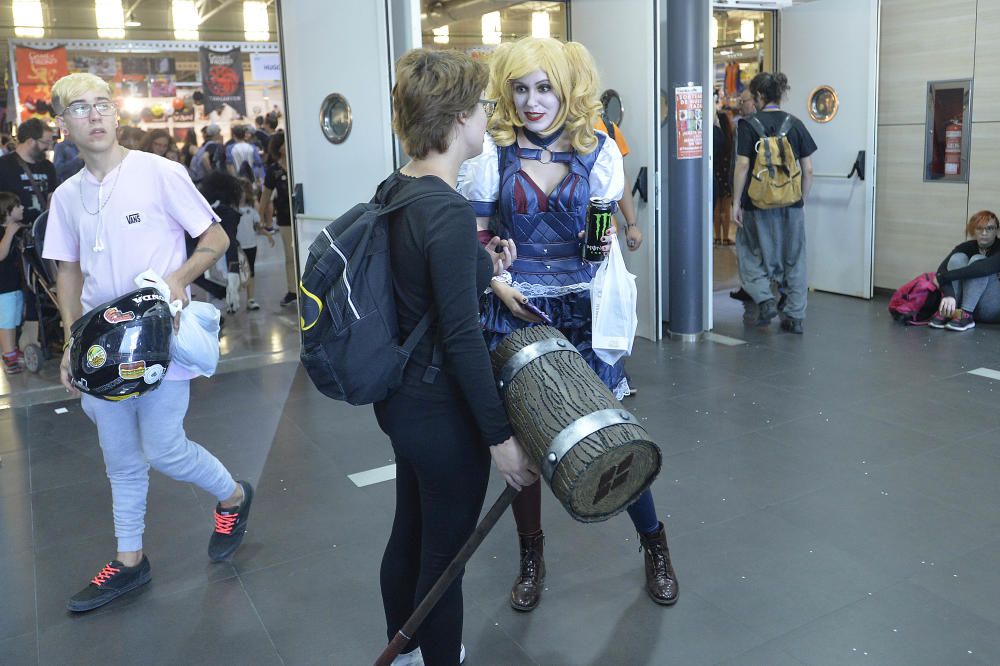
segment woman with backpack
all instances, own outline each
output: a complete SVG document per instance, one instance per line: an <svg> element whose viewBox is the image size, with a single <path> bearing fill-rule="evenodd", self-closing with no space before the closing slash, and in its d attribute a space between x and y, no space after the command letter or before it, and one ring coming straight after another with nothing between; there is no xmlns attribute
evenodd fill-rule
<svg viewBox="0 0 1000 666"><path fill-rule="evenodd" d="M374 199L387 207L417 196L423 197L388 215L389 251L400 339L407 339L427 312L432 313L431 326L418 342L404 371L402 386L373 407L381 429L390 437L396 460L396 512L381 568L381 587L390 641L475 529L485 497L492 459L508 484L519 489L539 478L511 430L495 384L489 355L479 324L479 300L494 274L510 265L513 255L497 237L486 249L474 237L475 214L469 203L455 191L460 164L480 151L487 118L482 96L488 77L486 66L456 51L417 50L405 54L396 64L396 83L392 90L393 128L412 160L380 184ZM461 575L448 588L394 664L456 665L464 658L461 642L463 615Z"/></svg>
<svg viewBox="0 0 1000 666"><path fill-rule="evenodd" d="M998 229L1000 222L994 212L985 210L972 215L966 226L967 235L973 239L956 246L942 262L936 273L936 281L939 286L942 298L938 310L928 323L930 327L955 331L964 331L975 327L976 322L995 324L1000 322L1000 244L998 240Z"/></svg>
<svg viewBox="0 0 1000 666"><path fill-rule="evenodd" d="M489 348L494 348L511 332L543 321L528 306L538 308L570 341L619 400L630 391L622 360L612 366L601 361L592 350L590 284L599 265L581 261L582 239L590 197L620 201L625 184L621 154L614 141L593 129L601 109L597 71L589 53L579 42L562 43L554 39L526 38L499 46L492 56L488 96L497 100L481 155L466 164L461 190L475 208L481 240L495 236L488 226L495 221L499 235L516 241L519 257L502 277L494 279L482 319ZM523 490L512 503L519 538L521 565L511 591L510 603L515 610L532 611L539 602L545 575L541 521L541 485L536 483ZM678 588L667 545L664 525L659 521L651 492L646 490L628 510L645 552L646 590L656 603L668 606L676 601Z"/></svg>

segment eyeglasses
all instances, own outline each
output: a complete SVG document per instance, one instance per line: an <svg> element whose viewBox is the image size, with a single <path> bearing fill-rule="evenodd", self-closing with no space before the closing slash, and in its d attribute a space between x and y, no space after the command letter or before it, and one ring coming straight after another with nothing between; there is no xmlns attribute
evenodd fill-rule
<svg viewBox="0 0 1000 666"><path fill-rule="evenodd" d="M988 234L997 233L998 229L997 225L989 225L977 228L977 234Z"/></svg>
<svg viewBox="0 0 1000 666"><path fill-rule="evenodd" d="M497 100L485 99L479 99L479 103L483 108L485 114L488 118L492 116L495 111L497 104Z"/></svg>
<svg viewBox="0 0 1000 666"><path fill-rule="evenodd" d="M74 118L82 119L90 116L92 109L96 109L99 115L104 116L113 116L117 110L116 105L112 102L108 101L106 102L98 102L93 104L82 102L73 103L66 107L64 113Z"/></svg>

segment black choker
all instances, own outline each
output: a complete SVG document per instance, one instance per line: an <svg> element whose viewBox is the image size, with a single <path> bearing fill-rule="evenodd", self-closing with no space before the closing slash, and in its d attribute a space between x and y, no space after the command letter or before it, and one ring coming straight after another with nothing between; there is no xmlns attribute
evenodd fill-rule
<svg viewBox="0 0 1000 666"><path fill-rule="evenodd" d="M564 125L550 135L544 137L537 134L526 128L522 128L525 137L534 144L542 148L547 148L559 138L564 128Z"/></svg>

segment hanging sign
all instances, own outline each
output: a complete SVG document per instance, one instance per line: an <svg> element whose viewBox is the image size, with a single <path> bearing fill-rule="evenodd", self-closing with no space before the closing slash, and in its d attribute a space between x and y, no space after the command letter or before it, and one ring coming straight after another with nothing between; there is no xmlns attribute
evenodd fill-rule
<svg viewBox="0 0 1000 666"><path fill-rule="evenodd" d="M42 50L19 46L15 47L15 61L18 89L18 100L21 110L21 121L26 120L34 116L47 117L49 105L51 101L51 87L56 81L69 73L65 47Z"/></svg>
<svg viewBox="0 0 1000 666"><path fill-rule="evenodd" d="M689 159L698 159L703 157L703 90L702 86L675 87L675 100L677 151L676 159L680 160Z"/></svg>
<svg viewBox="0 0 1000 666"><path fill-rule="evenodd" d="M224 105L229 105L242 116L246 116L246 101L241 54L239 47L229 51L221 52L202 47L200 50L201 72L204 97L204 112L208 114Z"/></svg>
<svg viewBox="0 0 1000 666"><path fill-rule="evenodd" d="M282 76L280 54L264 53L253 53L251 56L251 75L253 79L257 81L268 80L281 80Z"/></svg>

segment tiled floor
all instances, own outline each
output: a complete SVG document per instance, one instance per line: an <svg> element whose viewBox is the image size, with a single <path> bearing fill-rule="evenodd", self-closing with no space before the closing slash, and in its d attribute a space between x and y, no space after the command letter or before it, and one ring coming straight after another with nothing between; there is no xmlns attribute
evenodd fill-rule
<svg viewBox="0 0 1000 666"><path fill-rule="evenodd" d="M963 334L895 326L882 299L871 302L813 293L804 337L741 326L739 305L719 294L716 333L747 341L742 345L638 342L629 368L641 393L627 402L664 449L664 470L653 488L681 583L681 600L672 608L656 607L643 592L642 559L627 517L586 525L573 522L546 490L544 512L549 573L542 605L531 614L516 614L505 601L517 565L511 516L504 516L468 566L464 633L469 665L765 665L818 664L939 665L1000 663L1000 581L996 566L1000 537L999 383L967 372L978 367L1000 368L997 331L983 327ZM154 574L153 583L88 616L70 616L63 604L113 553L109 492L93 429L73 400L0 408L0 664L371 664L385 642L377 573L394 503L392 482L357 488L346 475L386 465L393 456L370 411L327 400L312 388L290 352L254 357L250 351L280 349L295 322L281 313L255 330L245 327L241 349L214 379L194 381L188 431L258 489L247 540L230 563L212 565L205 557L213 500L194 488L152 476L146 543ZM487 501L502 490L494 477Z"/></svg>

